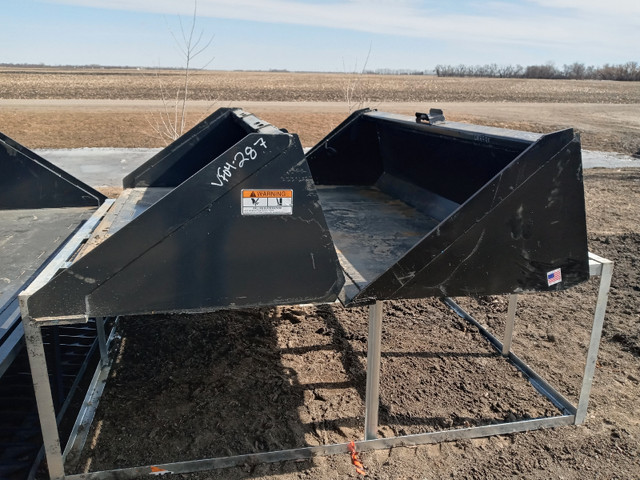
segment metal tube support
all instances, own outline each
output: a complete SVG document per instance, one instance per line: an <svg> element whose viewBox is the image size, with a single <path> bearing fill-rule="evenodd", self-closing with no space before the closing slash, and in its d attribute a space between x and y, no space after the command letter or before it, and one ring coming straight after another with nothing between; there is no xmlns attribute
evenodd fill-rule
<svg viewBox="0 0 640 480"><path fill-rule="evenodd" d="M517 305L517 295L512 293L509 297L508 309L505 330L504 340L502 350L502 356L508 356L511 350L512 341L515 318L515 314Z"/></svg>
<svg viewBox="0 0 640 480"><path fill-rule="evenodd" d="M160 464L78 474L67 476L66 480L113 480L138 479L152 475L181 474L206 471L215 469L287 461L310 459L321 456L349 453L349 443L323 445L284 450L206 459ZM506 434L570 425L573 420L573 416L548 417L507 423L441 431L355 442L357 452L363 452L396 447L421 445Z"/></svg>
<svg viewBox="0 0 640 480"><path fill-rule="evenodd" d="M576 426L585 422L589 399L594 375L601 336L613 271L613 262L602 258L591 255L592 258L596 258L602 265L600 283L595 310L594 319L583 379L575 420Z"/></svg>
<svg viewBox="0 0 640 480"><path fill-rule="evenodd" d="M63 379L64 377L60 339L59 326L51 326L51 335L49 345L53 366L52 364L53 376L53 388L54 392L53 396L54 402L54 407L59 410L64 402L65 396Z"/></svg>
<svg viewBox="0 0 640 480"><path fill-rule="evenodd" d="M58 429L52 394L44 349L41 328L25 317L23 323L26 344L40 421L50 479L55 480L63 479L65 475Z"/></svg>
<svg viewBox="0 0 640 480"><path fill-rule="evenodd" d="M104 367L109 364L107 341L105 331L105 317L96 317L95 322L99 347L100 355L101 366Z"/></svg>
<svg viewBox="0 0 640 480"><path fill-rule="evenodd" d="M381 348L382 319L383 305L381 301L377 301L370 306L369 317L369 326L367 356L367 373L366 388L365 411L365 440L373 440L377 438L379 403L379 392L380 370Z"/></svg>

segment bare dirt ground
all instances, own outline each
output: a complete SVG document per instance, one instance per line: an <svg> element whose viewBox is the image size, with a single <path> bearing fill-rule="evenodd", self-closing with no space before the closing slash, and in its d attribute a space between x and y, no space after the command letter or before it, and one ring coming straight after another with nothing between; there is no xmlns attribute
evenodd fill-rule
<svg viewBox="0 0 640 480"><path fill-rule="evenodd" d="M219 99L251 101L345 101L344 89L347 84L354 85L354 100L372 102L446 102L466 100L470 102L569 103L623 104L639 103L640 92L633 82L594 81L590 80L572 81L516 79L458 78L439 78L434 76L386 75L359 75L335 73L309 73L226 71L202 71L192 70L189 91L189 99L210 101ZM160 98L160 87L165 89L170 99L185 80L180 70L54 69L29 69L0 68L0 98L37 99L122 99L155 100Z"/></svg>
<svg viewBox="0 0 640 480"><path fill-rule="evenodd" d="M340 442L362 438L366 360L367 312L363 309L346 310L334 305L220 312L204 315L125 318L118 356L78 471L101 469ZM580 426L360 454L371 479L505 478L621 478L640 478L640 408L637 401L640 390L640 269L640 170L592 170L584 172L590 250L616 262L608 309L587 422ZM466 325L437 299L386 302L383 335L380 437L485 424L558 413L519 374L484 342L477 330ZM640 149L639 86L609 82L504 81L390 77L370 80L381 109L407 113L442 105L449 118L540 131L576 125L588 148L636 153ZM65 72L44 70L38 73L0 72L0 130L29 147L158 146L146 119L163 108L152 95L155 76L137 72ZM513 349L569 398L577 400L595 299L594 280L562 294L520 296ZM221 86L216 106L241 105L278 126L300 134L305 145L312 145L345 117L348 107L341 101L339 76L232 73L209 78L202 84ZM348 454L303 461L241 467L181 476L190 479L325 479L358 477ZM480 321L501 334L506 314L506 297L459 299ZM194 97L191 122L206 112L212 97Z"/></svg>

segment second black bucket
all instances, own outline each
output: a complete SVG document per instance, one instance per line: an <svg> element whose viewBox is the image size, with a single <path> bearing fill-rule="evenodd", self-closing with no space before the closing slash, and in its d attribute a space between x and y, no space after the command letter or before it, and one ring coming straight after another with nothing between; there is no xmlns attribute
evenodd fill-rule
<svg viewBox="0 0 640 480"><path fill-rule="evenodd" d="M340 299L348 306L388 299L501 294L565 289L587 280L589 276L580 141L571 129L543 135L446 121L439 109L413 117L363 110L354 113L309 152L306 156L332 237L347 280Z"/></svg>

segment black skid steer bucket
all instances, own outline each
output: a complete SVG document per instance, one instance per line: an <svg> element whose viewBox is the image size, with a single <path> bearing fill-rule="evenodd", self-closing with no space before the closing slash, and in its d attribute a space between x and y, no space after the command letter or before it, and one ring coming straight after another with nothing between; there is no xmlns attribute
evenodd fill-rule
<svg viewBox="0 0 640 480"><path fill-rule="evenodd" d="M35 292L27 292L23 299L23 313L35 319L64 318L162 312L197 312L233 307L334 301L345 282L298 137L282 131L242 110L222 108L149 160L124 179L125 189L87 243L80 249L72 263Z"/></svg>
<svg viewBox="0 0 640 480"><path fill-rule="evenodd" d="M12 139L0 133L0 377L4 373L15 357L22 344L18 295L35 277L51 257L71 235L83 225L106 199L102 194L70 175Z"/></svg>
<svg viewBox="0 0 640 480"><path fill-rule="evenodd" d="M307 158L326 218L347 279L341 300L348 305L387 299L500 294L564 289L587 280L589 275L580 142L571 130L542 135L445 121L441 111L433 110L428 114L416 114L416 118L364 110L353 114L308 153Z"/></svg>
<svg viewBox="0 0 640 480"><path fill-rule="evenodd" d="M0 133L0 322L3 318L4 312L16 299L18 293L48 258L104 202L105 196L57 167L12 139ZM0 343L2 336L3 326L0 330Z"/></svg>

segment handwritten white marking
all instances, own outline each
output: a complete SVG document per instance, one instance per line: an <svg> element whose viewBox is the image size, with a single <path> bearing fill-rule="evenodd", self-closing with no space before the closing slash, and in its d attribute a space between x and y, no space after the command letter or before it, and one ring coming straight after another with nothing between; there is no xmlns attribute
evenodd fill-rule
<svg viewBox="0 0 640 480"><path fill-rule="evenodd" d="M235 153L231 162L226 162L225 165L218 167L216 171L216 181L210 183L211 185L219 187L225 186L230 180L233 175L233 171L243 167L247 161L257 160L259 152L251 146L246 146L243 151L239 151ZM266 150L267 145L263 137L261 137L252 145L256 146L258 145Z"/></svg>

